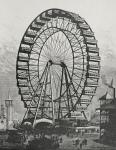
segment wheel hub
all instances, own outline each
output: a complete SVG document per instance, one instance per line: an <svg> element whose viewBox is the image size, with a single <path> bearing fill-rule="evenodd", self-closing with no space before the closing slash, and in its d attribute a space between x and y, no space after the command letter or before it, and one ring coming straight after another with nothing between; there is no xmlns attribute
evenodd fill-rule
<svg viewBox="0 0 116 150"><path fill-rule="evenodd" d="M49 66L54 65L58 65L62 67L63 68L67 67L65 66L67 65L63 62L58 63L54 62L51 60L48 61Z"/></svg>

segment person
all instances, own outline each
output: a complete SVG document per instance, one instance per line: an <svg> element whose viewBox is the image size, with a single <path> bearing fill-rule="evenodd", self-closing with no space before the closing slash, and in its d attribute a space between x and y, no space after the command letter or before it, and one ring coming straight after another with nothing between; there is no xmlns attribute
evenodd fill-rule
<svg viewBox="0 0 116 150"><path fill-rule="evenodd" d="M64 142L62 141L62 137L60 137L60 143Z"/></svg>
<svg viewBox="0 0 116 150"><path fill-rule="evenodd" d="M75 146L79 145L79 141L80 143L79 139L76 139L75 144Z"/></svg>
<svg viewBox="0 0 116 150"><path fill-rule="evenodd" d="M80 144L80 150L82 150L82 141Z"/></svg>
<svg viewBox="0 0 116 150"><path fill-rule="evenodd" d="M72 141L73 145L75 145L75 141L73 139Z"/></svg>
<svg viewBox="0 0 116 150"><path fill-rule="evenodd" d="M78 145L77 150L80 150L79 146Z"/></svg>
<svg viewBox="0 0 116 150"><path fill-rule="evenodd" d="M85 145L87 145L87 139L85 139Z"/></svg>
<svg viewBox="0 0 116 150"><path fill-rule="evenodd" d="M82 142L82 144L86 146L87 144L87 139L85 138Z"/></svg>

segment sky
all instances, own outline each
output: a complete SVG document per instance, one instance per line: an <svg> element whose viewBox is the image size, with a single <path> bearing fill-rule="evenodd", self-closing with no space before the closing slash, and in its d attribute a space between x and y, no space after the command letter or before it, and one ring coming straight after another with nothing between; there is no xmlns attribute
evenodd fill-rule
<svg viewBox="0 0 116 150"><path fill-rule="evenodd" d="M116 60L116 0L0 0L0 55L7 55L7 53L3 47L4 44L6 44L10 47L12 47L12 43L16 45L15 49L9 48L10 52L15 50L17 54L18 52L18 48L23 35L26 29L35 17L41 13L41 12L47 10L45 9L56 8L63 9L69 11L79 14L81 17L85 19L92 29L95 34L95 36L98 41L98 47L100 48L101 64L101 71L107 70L109 68L113 68L113 70L116 74L116 66L115 68ZM2 67L3 63L0 63L0 68ZM15 65L15 60L14 62L14 67Z"/></svg>
<svg viewBox="0 0 116 150"><path fill-rule="evenodd" d="M100 47L100 51L102 58L102 63L103 65L107 63L107 59L105 55L107 54L110 55L113 53L113 57L115 55L116 57L116 52L115 48L116 44L116 14L116 0L0 0L0 45L5 42L9 42L11 40L16 40L17 50L22 37L26 29L34 18L38 15L43 11L50 8L58 8L74 12L78 14L86 20L91 27L95 34L96 38L98 41L98 46ZM113 49L111 50L106 51L106 48ZM1 50L1 54L3 52L4 54L4 50Z"/></svg>

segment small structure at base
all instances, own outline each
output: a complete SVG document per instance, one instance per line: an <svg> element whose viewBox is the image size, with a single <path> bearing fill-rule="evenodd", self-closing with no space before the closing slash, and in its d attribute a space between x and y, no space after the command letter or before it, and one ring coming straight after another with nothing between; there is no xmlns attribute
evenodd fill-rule
<svg viewBox="0 0 116 150"><path fill-rule="evenodd" d="M13 122L13 101L10 97L9 95L8 99L5 100L6 112L6 129L8 129L12 128Z"/></svg>

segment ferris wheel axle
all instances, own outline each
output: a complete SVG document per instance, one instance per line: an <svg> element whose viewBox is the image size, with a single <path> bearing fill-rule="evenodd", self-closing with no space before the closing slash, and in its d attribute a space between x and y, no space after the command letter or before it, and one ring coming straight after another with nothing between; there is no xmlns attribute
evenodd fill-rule
<svg viewBox="0 0 116 150"><path fill-rule="evenodd" d="M63 68L67 67L65 66L67 65L63 62L58 63L54 62L51 60L49 60L49 64L50 66L53 65L58 65L62 67Z"/></svg>

